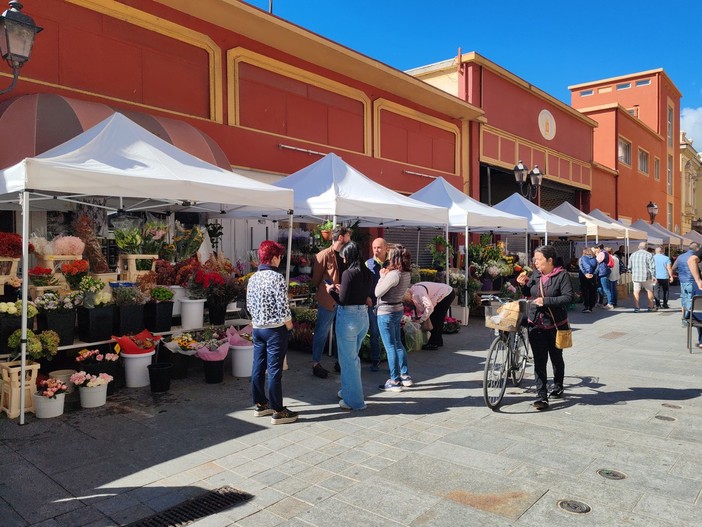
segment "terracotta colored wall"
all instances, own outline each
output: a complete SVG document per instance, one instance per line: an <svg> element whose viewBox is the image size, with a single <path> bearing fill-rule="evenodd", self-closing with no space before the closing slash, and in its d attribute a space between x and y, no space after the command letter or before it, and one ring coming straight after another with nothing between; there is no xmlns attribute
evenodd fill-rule
<svg viewBox="0 0 702 527"><path fill-rule="evenodd" d="M588 211L596 208L616 215L617 205L617 184L616 177L609 172L594 165L592 172L592 190L590 194L589 207L582 209Z"/></svg>

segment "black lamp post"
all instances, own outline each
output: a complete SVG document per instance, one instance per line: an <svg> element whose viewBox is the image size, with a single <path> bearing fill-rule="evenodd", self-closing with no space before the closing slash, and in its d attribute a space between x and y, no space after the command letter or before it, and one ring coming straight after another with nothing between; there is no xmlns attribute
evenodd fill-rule
<svg viewBox="0 0 702 527"><path fill-rule="evenodd" d="M702 233L702 218L698 218L690 223L693 230L699 233Z"/></svg>
<svg viewBox="0 0 702 527"><path fill-rule="evenodd" d="M647 210L649 214L650 219L650 223L653 224L658 213L659 209L659 208L656 204L651 201L650 200L647 206Z"/></svg>
<svg viewBox="0 0 702 527"><path fill-rule="evenodd" d="M532 200L536 199L544 175L536 164L530 172L526 165L520 159L514 169L515 181L518 183L521 195Z"/></svg>
<svg viewBox="0 0 702 527"><path fill-rule="evenodd" d="M7 93L15 87L19 74L19 70L30 57L36 33L44 29L37 26L31 17L21 12L23 5L18 1L14 0L9 2L10 8L0 15L0 54L12 69L14 78L8 88L0 90L0 94Z"/></svg>

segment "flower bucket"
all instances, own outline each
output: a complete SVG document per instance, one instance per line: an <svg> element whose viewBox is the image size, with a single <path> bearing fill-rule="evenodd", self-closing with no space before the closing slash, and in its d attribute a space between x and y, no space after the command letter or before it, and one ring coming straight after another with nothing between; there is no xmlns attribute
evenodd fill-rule
<svg viewBox="0 0 702 527"><path fill-rule="evenodd" d="M52 418L60 416L64 413L65 393L55 395L55 398L41 396L42 395L33 394L35 414L36 418Z"/></svg>
<svg viewBox="0 0 702 527"><path fill-rule="evenodd" d="M126 385L129 388L135 388L149 386L150 382L149 375L148 366L151 362L155 351L138 354L122 354L124 362Z"/></svg>
<svg viewBox="0 0 702 527"><path fill-rule="evenodd" d="M62 370L57 370L49 372L49 377L57 379L64 383L68 388L65 393L69 394L74 392L75 386L70 380L71 375L77 373L77 370L71 369L66 369Z"/></svg>
<svg viewBox="0 0 702 527"><path fill-rule="evenodd" d="M150 383L151 392L158 393L165 392L170 389L171 373L172 365L168 363L163 363L159 362L147 366Z"/></svg>
<svg viewBox="0 0 702 527"><path fill-rule="evenodd" d="M82 307L78 308L77 313L79 336L80 340L84 342L93 342L109 340L112 334L114 310L112 305L108 305L89 309Z"/></svg>
<svg viewBox="0 0 702 527"><path fill-rule="evenodd" d="M72 310L71 311L51 312L39 313L37 317L37 325L39 331L50 330L56 331L60 338L59 345L64 346L73 344L75 338L76 312Z"/></svg>
<svg viewBox="0 0 702 527"><path fill-rule="evenodd" d="M218 360L214 361L203 361L203 368L205 376L205 382L209 384L215 384L223 382L224 370L224 360Z"/></svg>
<svg viewBox="0 0 702 527"><path fill-rule="evenodd" d="M147 329L152 332L165 332L170 331L172 325L172 321L174 302L164 301L166 302L150 302L144 305L144 323Z"/></svg>
<svg viewBox="0 0 702 527"><path fill-rule="evenodd" d="M174 293L173 302L173 316L179 316L181 313L181 305L180 300L187 297L187 290L183 287L173 285L175 286L169 286L169 289Z"/></svg>
<svg viewBox="0 0 702 527"><path fill-rule="evenodd" d="M181 309L181 328L184 330L202 328L204 325L204 306L207 299L193 299L183 298L180 299Z"/></svg>
<svg viewBox="0 0 702 527"><path fill-rule="evenodd" d="M144 305L131 305L127 306L115 306L113 324L113 333L117 335L130 335L139 333L145 329L144 320Z"/></svg>
<svg viewBox="0 0 702 527"><path fill-rule="evenodd" d="M85 386L79 386L80 403L82 408L93 408L102 406L106 404L107 390L107 384L91 387Z"/></svg>
<svg viewBox="0 0 702 527"><path fill-rule="evenodd" d="M251 377L253 362L253 345L230 345L229 350L232 366L232 375L236 377Z"/></svg>
<svg viewBox="0 0 702 527"><path fill-rule="evenodd" d="M218 304L214 304L208 303L208 319L210 325L223 325L225 321L226 317L226 305Z"/></svg>

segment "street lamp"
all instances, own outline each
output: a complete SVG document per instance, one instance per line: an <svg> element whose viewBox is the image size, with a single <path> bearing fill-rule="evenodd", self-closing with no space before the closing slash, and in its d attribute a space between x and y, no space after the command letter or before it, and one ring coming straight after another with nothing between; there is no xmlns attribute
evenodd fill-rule
<svg viewBox="0 0 702 527"><path fill-rule="evenodd" d="M702 233L702 218L697 218L699 219L694 220L691 222L691 226L693 230L699 233Z"/></svg>
<svg viewBox="0 0 702 527"><path fill-rule="evenodd" d="M651 201L650 200L647 206L647 210L649 214L650 219L650 223L653 224L655 220L656 215L658 214L659 208L656 204Z"/></svg>
<svg viewBox="0 0 702 527"><path fill-rule="evenodd" d="M0 94L7 93L15 87L19 74L19 70L30 57L36 33L44 29L36 25L31 17L21 12L23 5L18 1L14 0L9 2L10 8L0 15L0 54L12 69L14 78L8 88L0 90Z"/></svg>
<svg viewBox="0 0 702 527"><path fill-rule="evenodd" d="M518 183L521 195L532 200L538 196L538 191L543 179L544 174L540 170L537 164L530 172L526 165L520 159L514 169L515 181Z"/></svg>

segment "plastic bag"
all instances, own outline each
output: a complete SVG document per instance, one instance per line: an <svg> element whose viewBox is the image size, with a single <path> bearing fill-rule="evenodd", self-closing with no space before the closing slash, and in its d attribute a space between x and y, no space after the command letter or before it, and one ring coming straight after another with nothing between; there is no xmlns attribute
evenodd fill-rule
<svg viewBox="0 0 702 527"><path fill-rule="evenodd" d="M423 343L423 333L419 324L415 322L410 321L405 323L404 327L404 331L406 347L408 352L417 351L421 350Z"/></svg>

